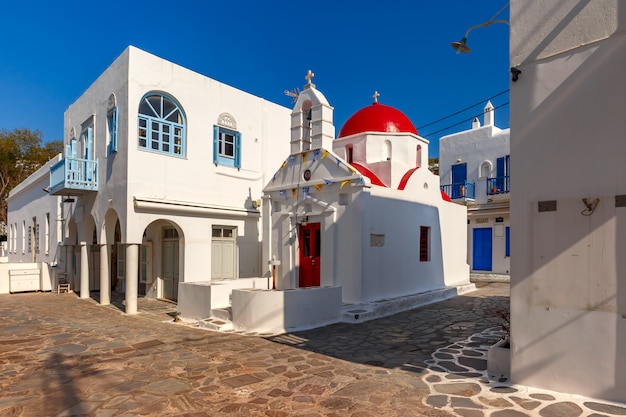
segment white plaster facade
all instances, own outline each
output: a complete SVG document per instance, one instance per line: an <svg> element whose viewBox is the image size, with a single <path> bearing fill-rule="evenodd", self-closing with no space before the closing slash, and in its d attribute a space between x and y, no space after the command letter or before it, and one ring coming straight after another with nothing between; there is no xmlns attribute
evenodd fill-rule
<svg viewBox="0 0 626 417"><path fill-rule="evenodd" d="M482 126L476 117L470 129L442 137L439 142L439 173L443 189L454 202L467 206L468 215L467 224L467 238L468 244L467 261L472 271L481 273L510 274L510 177L509 173L510 161L510 129L500 129L494 125L494 109L490 102L484 108L484 122ZM454 169L460 169L461 178L452 179Z"/></svg>
<svg viewBox="0 0 626 417"><path fill-rule="evenodd" d="M48 211L51 204L62 208L66 233L63 241L67 259L58 259L75 290L85 299L95 290L100 291L100 303L108 304L110 288L126 293L126 312L135 314L137 294L174 300L178 299L178 283L209 281L248 287L266 286L268 267L261 260L262 232L259 205L266 172L277 165L289 148L288 138L290 110L216 81L130 46L111 65L65 112L65 155L48 176L52 197L44 195L39 184L30 192L20 193L19 198L40 214ZM216 161L216 136L221 128L232 133L234 158ZM145 97L166 97L162 102L150 102L157 112L162 111L164 123L154 114L145 117L148 125L141 125ZM21 221L18 194L14 193L9 217L10 222ZM110 148L114 138L109 118L116 113L116 151ZM218 307L228 305L229 292L219 292L220 297L214 301ZM176 118L165 119L172 103L179 108ZM24 256L19 251L9 255L9 262L20 262ZM61 204L61 196L75 201ZM15 237L20 242L22 230L18 228Z"/></svg>
<svg viewBox="0 0 626 417"><path fill-rule="evenodd" d="M511 65L521 70L518 81L511 84L511 153L515 161L512 170L511 224L514 231L512 242L511 305L511 369L513 382L610 400L626 401L626 118L626 77L626 4L616 0L581 1L569 0L512 0L511 5Z"/></svg>

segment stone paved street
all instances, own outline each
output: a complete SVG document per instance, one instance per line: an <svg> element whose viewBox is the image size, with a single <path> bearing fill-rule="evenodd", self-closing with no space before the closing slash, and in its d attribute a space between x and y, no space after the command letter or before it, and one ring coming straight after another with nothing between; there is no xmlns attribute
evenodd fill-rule
<svg viewBox="0 0 626 417"><path fill-rule="evenodd" d="M309 331L269 337L214 332L174 323L175 304L143 299L139 301L140 314L128 316L120 312L119 305L101 306L92 300L81 300L74 294L31 293L0 296L0 416L270 416L446 416L454 414L469 417L482 416L494 411L475 400L464 398L460 384L436 384L449 377L459 378L440 361L434 364L432 355L440 349L459 343L497 324L492 312L499 306L508 306L508 283L480 284L479 290L450 300L362 324L339 324ZM498 416L534 415L540 408L537 404L525 414L504 405ZM626 408L594 403L606 415L626 415ZM563 416L584 414L563 406L557 410ZM485 338L497 338L492 333L485 333ZM480 360L468 364L480 367ZM539 412L544 417L556 415Z"/></svg>

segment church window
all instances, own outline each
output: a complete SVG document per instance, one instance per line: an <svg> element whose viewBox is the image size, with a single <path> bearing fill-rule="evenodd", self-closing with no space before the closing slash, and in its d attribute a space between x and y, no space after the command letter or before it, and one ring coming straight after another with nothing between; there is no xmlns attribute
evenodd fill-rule
<svg viewBox="0 0 626 417"><path fill-rule="evenodd" d="M185 126L184 115L181 107L172 99L165 95L153 93L146 96L141 100L139 108L138 125L138 147L145 150L172 156L185 157Z"/></svg>
<svg viewBox="0 0 626 417"><path fill-rule="evenodd" d="M420 226L420 262L426 262L430 260L430 227L426 226Z"/></svg>
<svg viewBox="0 0 626 417"><path fill-rule="evenodd" d="M348 163L352 163L353 161L353 147L352 145L348 145L347 147L346 145L346 159Z"/></svg>
<svg viewBox="0 0 626 417"><path fill-rule="evenodd" d="M241 168L241 133L236 131L219 126L214 126L213 162L217 165L222 165L237 168Z"/></svg>

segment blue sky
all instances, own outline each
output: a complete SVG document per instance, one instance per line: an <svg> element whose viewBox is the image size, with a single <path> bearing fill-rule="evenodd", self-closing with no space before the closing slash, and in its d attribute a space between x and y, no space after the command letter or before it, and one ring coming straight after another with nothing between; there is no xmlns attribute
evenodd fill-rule
<svg viewBox="0 0 626 417"><path fill-rule="evenodd" d="M3 23L0 28L0 129L30 128L42 130L45 141L63 139L63 113L129 44L207 76L290 108L292 103L283 90L303 87L308 68L315 73L314 82L335 109L336 132L352 114L371 103L374 90L380 93L379 101L403 111L418 129L420 135L430 140L430 156L438 155L438 141L441 136L467 129L472 125L470 121L462 121L482 112L483 100L505 91L509 88L508 25L498 24L473 30L467 39L472 53L456 55L449 42L460 40L470 26L486 22L507 3L500 0L435 1L403 0L372 1L320 0L314 2L282 0L271 1L249 0L106 1L102 2L65 0L53 1L23 1L2 4ZM491 100L496 109L495 123L500 127L508 127L509 110L506 92ZM478 106L429 126L421 127L480 102ZM508 19L508 7L497 18Z"/></svg>

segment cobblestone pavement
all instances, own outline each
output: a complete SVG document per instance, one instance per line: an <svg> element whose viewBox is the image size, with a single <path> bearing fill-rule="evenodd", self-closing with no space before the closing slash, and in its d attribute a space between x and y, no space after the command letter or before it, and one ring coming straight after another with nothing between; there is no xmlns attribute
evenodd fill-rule
<svg viewBox="0 0 626 417"><path fill-rule="evenodd" d="M450 300L361 324L338 324L319 329L270 337L265 337L213 332L174 323L176 305L154 300L139 299L139 314L130 316L121 313L119 304L101 306L92 300L81 300L74 294L30 293L0 296L0 416L266 416L270 417L297 416L443 416L458 415L463 417L537 415L542 417L591 415L590 408L598 415L626 415L624 406L589 401L580 407L570 401L510 387L514 393L485 380L479 368L484 367L481 348L498 338L492 329L497 323L494 313L497 306L508 306L509 285L505 283L481 283L479 290ZM498 396L508 396L498 404Z"/></svg>

